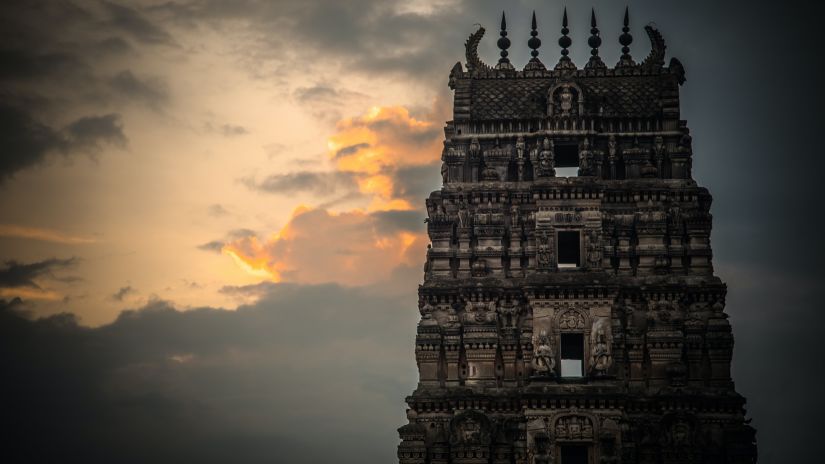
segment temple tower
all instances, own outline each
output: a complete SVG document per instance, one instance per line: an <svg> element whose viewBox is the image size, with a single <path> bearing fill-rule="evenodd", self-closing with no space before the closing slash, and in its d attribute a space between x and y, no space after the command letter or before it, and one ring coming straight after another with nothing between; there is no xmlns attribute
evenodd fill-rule
<svg viewBox="0 0 825 464"><path fill-rule="evenodd" d="M665 67L665 42L654 26L644 27L653 48L640 63L632 58L629 16L625 11L621 36L622 54L615 67L607 67L598 54L602 40L594 12L590 16L589 61L579 69L567 55L572 43L566 10L559 40L562 53L553 67L539 60L540 39L534 13L530 38L531 60L518 71L507 57L511 42L503 15L498 41L501 57L495 66L483 63L476 50L486 30L481 26L466 41L466 64L457 63L449 74L449 87L454 90L454 118L446 124L442 161L443 187L426 200L431 247L427 251L424 282L419 289L420 312L415 351L420 377L417 389L407 398L409 423L401 427L398 454L401 464L753 463L756 459L755 430L745 423L745 399L734 390L730 369L733 339L725 308L726 285L712 272L710 193L694 181L691 170L692 144L686 121L680 119L679 88L685 81L685 69L675 57Z"/></svg>

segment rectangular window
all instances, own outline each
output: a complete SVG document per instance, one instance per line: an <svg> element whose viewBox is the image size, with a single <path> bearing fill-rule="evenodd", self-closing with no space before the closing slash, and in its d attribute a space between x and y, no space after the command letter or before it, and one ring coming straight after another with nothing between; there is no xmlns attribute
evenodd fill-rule
<svg viewBox="0 0 825 464"><path fill-rule="evenodd" d="M557 143L554 147L554 155L556 174L557 177L577 177L578 175L579 162L578 145L574 143Z"/></svg>
<svg viewBox="0 0 825 464"><path fill-rule="evenodd" d="M558 265L561 268L572 268L579 267L581 259L580 254L580 231L558 231L557 249Z"/></svg>
<svg viewBox="0 0 825 464"><path fill-rule="evenodd" d="M561 464L588 464L588 450L586 445L561 445Z"/></svg>
<svg viewBox="0 0 825 464"><path fill-rule="evenodd" d="M561 373L561 377L583 377L584 344L583 334L579 333L563 333L560 335Z"/></svg>

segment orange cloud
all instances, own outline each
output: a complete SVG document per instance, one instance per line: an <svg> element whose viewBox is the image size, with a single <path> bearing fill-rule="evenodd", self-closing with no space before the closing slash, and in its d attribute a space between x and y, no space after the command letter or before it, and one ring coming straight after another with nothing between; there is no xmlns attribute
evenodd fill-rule
<svg viewBox="0 0 825 464"><path fill-rule="evenodd" d="M303 210L296 212L284 230L263 241L254 236L242 238L226 244L223 251L234 258L249 272L271 280L304 283L336 282L347 285L364 285L385 280L396 267L420 264L427 241L426 234L397 227L391 220L378 213L370 213L357 210L336 214L323 209Z"/></svg>
<svg viewBox="0 0 825 464"><path fill-rule="evenodd" d="M397 198L394 193L395 180L392 175L396 170L403 167L429 164L438 159L440 155L439 131L433 123L413 118L405 107L395 107L374 107L366 114L358 117L344 119L337 124L337 132L328 139L329 155L338 170L356 173L359 191L371 197L371 203L367 206L367 211L402 210L414 209L407 199Z"/></svg>
<svg viewBox="0 0 825 464"><path fill-rule="evenodd" d="M398 266L420 266L428 238L424 232L422 207L424 199L414 199L419 204L412 204L408 186L409 168L421 167L426 169L440 158L441 146L439 130L433 123L415 118L404 107L374 107L364 115L339 121L335 132L328 140L328 155L336 170L354 175L359 192L370 200L366 208L337 212L305 206L296 207L285 227L268 238L249 236L237 238L225 244L221 251L232 258L246 272L264 279L302 283L334 282L347 285L363 285L386 280Z"/></svg>

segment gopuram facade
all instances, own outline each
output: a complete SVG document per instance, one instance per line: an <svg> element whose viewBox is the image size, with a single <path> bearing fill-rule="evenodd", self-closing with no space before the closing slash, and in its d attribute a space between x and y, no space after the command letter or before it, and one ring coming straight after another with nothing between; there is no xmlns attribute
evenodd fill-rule
<svg viewBox="0 0 825 464"><path fill-rule="evenodd" d="M617 65L609 68L599 56L600 36L594 13L590 19L590 60L580 69L567 56L571 43L565 11L559 42L562 57L549 67L540 60L535 14L528 43L533 58L519 71L508 59L509 40L503 15L498 43L502 55L495 67L482 62L476 50L486 30L480 26L466 41L466 64L456 63L448 79L455 96L453 120L446 122L442 172L444 186L426 199L430 245L427 251L424 282L419 289L420 321L414 343L420 383L407 401L409 423L400 427L399 463L408 464L752 463L756 461L755 430L745 421L745 399L735 391L730 372L733 338L725 308L726 286L712 271L710 193L692 179L692 141L686 121L680 119L679 88L685 81L685 69L675 57L665 66L665 42L654 26L644 27L653 49L638 63L629 53L632 40L626 11L620 42L623 52Z"/></svg>

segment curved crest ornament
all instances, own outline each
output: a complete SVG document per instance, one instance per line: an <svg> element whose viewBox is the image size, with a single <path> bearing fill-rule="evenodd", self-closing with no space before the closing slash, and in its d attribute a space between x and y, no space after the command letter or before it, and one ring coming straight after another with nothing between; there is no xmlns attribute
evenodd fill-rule
<svg viewBox="0 0 825 464"><path fill-rule="evenodd" d="M661 33L652 25L648 24L644 28L651 42L651 50L649 54L640 65L641 67L660 68L664 66L665 54L666 47L664 39Z"/></svg>
<svg viewBox="0 0 825 464"><path fill-rule="evenodd" d="M478 46L485 32L485 28L479 25L479 28L471 34L465 43L465 53L467 69L472 74L477 74L480 72L492 72L493 68L485 63L479 58L478 51Z"/></svg>

